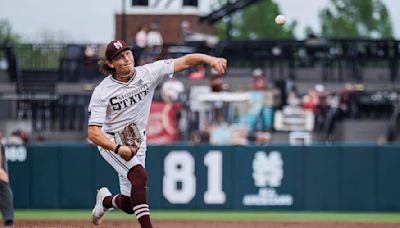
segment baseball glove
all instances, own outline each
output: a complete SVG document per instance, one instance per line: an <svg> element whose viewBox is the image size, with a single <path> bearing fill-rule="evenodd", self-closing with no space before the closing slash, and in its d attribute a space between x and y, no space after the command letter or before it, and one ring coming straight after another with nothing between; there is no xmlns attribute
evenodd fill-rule
<svg viewBox="0 0 400 228"><path fill-rule="evenodd" d="M137 151L139 150L142 139L140 132L136 124L131 124L127 126L122 130L122 131L115 134L114 137L115 143L119 144L120 145L127 146L132 150L133 154L133 156L136 155Z"/></svg>

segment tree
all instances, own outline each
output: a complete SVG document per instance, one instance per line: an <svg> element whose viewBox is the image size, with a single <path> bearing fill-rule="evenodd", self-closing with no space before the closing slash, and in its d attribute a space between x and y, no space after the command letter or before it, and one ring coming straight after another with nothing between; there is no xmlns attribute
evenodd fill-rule
<svg viewBox="0 0 400 228"><path fill-rule="evenodd" d="M278 5L272 0L262 0L259 2L254 4L235 14L232 18L232 35L233 39L238 40L252 40L275 39L289 39L294 38L294 31L297 24L296 21L289 24L283 25L284 26L275 24L275 17L280 14L280 10ZM225 37L226 21L222 20L224 21L217 23L217 34L220 39L224 39Z"/></svg>
<svg viewBox="0 0 400 228"><path fill-rule="evenodd" d="M390 17L386 7L381 0L330 0L331 6L321 10L319 15L321 22L321 35L325 37L338 38L393 38L393 32Z"/></svg>
<svg viewBox="0 0 400 228"><path fill-rule="evenodd" d="M12 33L12 31L11 26L7 20L1 19L0 20L0 44L4 43L5 42L16 42L19 40L19 36L15 34Z"/></svg>

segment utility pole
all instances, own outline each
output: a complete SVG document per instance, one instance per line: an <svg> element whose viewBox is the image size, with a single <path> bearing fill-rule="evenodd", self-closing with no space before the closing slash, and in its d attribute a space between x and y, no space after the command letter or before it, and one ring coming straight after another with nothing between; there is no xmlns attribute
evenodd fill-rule
<svg viewBox="0 0 400 228"><path fill-rule="evenodd" d="M230 14L225 17L227 17L226 28L226 37L227 41L232 41L232 14ZM230 0L227 0L226 4L226 8L229 8L231 5L232 4Z"/></svg>
<svg viewBox="0 0 400 228"><path fill-rule="evenodd" d="M126 9L125 11L126 5L126 0L122 0L122 7L121 24L121 34L122 40L126 41L127 43L127 36L126 31L127 27L126 18Z"/></svg>

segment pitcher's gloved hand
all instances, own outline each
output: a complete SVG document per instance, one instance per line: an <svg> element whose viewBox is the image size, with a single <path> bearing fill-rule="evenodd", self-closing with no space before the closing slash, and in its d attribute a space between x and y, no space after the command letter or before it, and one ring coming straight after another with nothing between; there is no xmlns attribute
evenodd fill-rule
<svg viewBox="0 0 400 228"><path fill-rule="evenodd" d="M136 145L138 146L121 146L118 151L118 155L120 155L123 159L127 161L131 160L133 156L135 156L137 152L139 149L139 144Z"/></svg>
<svg viewBox="0 0 400 228"><path fill-rule="evenodd" d="M114 135L115 143L116 143L122 146L119 149L118 153L124 160L129 161L132 157L136 155L137 151L139 150L142 139L139 130L135 124L131 124L127 126L120 132Z"/></svg>

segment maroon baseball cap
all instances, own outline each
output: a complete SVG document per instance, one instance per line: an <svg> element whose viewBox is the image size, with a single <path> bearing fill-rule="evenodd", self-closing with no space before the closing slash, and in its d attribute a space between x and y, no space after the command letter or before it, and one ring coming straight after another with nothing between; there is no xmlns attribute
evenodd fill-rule
<svg viewBox="0 0 400 228"><path fill-rule="evenodd" d="M121 52L125 50L130 50L131 48L122 40L113 40L115 41L111 41L107 46L105 53L106 58L110 61L110 60Z"/></svg>

